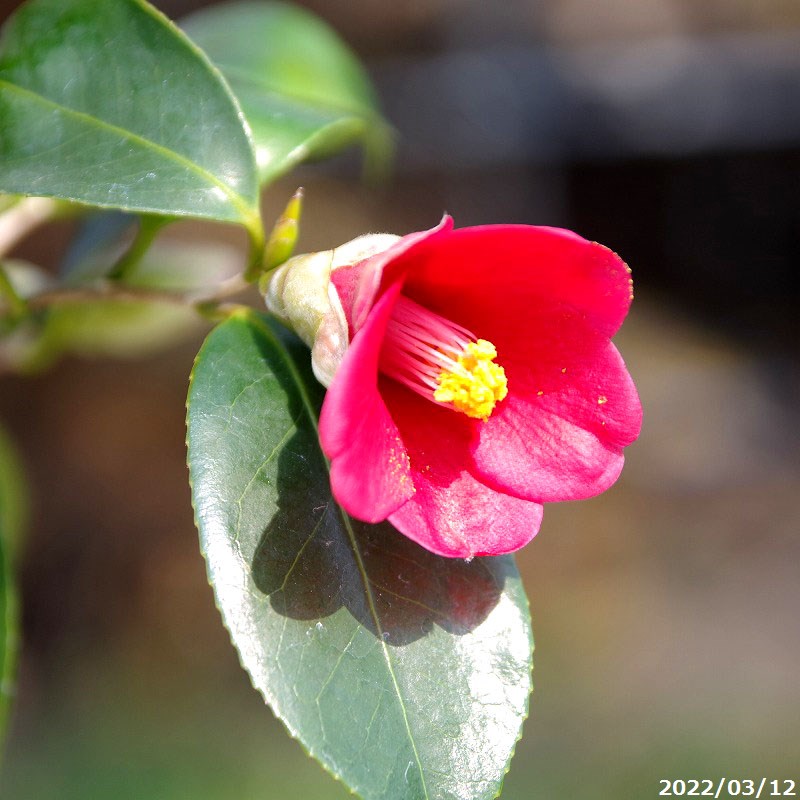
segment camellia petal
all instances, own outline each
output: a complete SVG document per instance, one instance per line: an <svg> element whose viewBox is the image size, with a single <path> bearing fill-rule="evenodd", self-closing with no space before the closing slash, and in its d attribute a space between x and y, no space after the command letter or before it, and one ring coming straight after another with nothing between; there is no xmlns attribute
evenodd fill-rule
<svg viewBox="0 0 800 800"><path fill-rule="evenodd" d="M527 543L540 529L543 511L542 504L525 500L490 488L468 471L472 423L468 418L447 409L435 407L392 381L387 381L383 391L408 453L415 493L412 502L406 502L388 518L403 533L427 549L444 556L497 555L515 550ZM475 528L481 528L480 546L476 547Z"/></svg>
<svg viewBox="0 0 800 800"><path fill-rule="evenodd" d="M386 292L376 305L364 328L364 335L353 341L326 396L320 418L320 436L323 449L331 460L331 485L338 502L353 516L367 522L380 522L412 496L414 490L407 453L397 428L378 389L377 383L378 361L384 331L400 289L398 284L392 292Z"/></svg>
<svg viewBox="0 0 800 800"><path fill-rule="evenodd" d="M515 389L483 427L474 443L473 454L477 468L486 480L514 494L541 502L582 499L603 492L615 482L623 466L623 448L636 438L641 426L641 408L636 390L616 347L607 339L589 330L580 331L578 322L568 325L559 320L539 320L539 326L550 330L548 337L533 335L539 346L530 357L510 356L505 365L509 383Z"/></svg>
<svg viewBox="0 0 800 800"><path fill-rule="evenodd" d="M321 444L331 461L332 489L337 499L352 516L372 522L388 518L401 532L437 554L462 557L509 552L528 542L540 528L543 502L584 498L608 489L621 472L624 448L639 435L642 408L626 367L610 339L625 318L633 295L628 266L609 249L561 229L511 225L454 229L448 216L436 228L401 238L384 251L332 271L330 279L345 315L351 340L325 398L320 425Z"/></svg>
<svg viewBox="0 0 800 800"><path fill-rule="evenodd" d="M572 232L556 228L513 225L493 225L453 230L445 237L429 237L413 250L413 265L408 266L404 292L418 302L467 326L490 326L487 338L497 335L497 330L507 330L511 341L518 340L533 312L539 309L551 312L556 309L587 321L592 329L609 337L616 332L627 314L633 296L630 270L618 256L606 247L582 238Z"/></svg>
<svg viewBox="0 0 800 800"><path fill-rule="evenodd" d="M339 294L353 332L357 331L365 322L381 290L397 280L398 274L402 275L406 262L406 256L410 253L415 255L420 245L437 239L440 235L450 233L453 226L452 218L445 216L437 226L426 231L409 234L403 237L385 251L362 261L334 271L331 278ZM390 275L386 275L386 268L390 268Z"/></svg>

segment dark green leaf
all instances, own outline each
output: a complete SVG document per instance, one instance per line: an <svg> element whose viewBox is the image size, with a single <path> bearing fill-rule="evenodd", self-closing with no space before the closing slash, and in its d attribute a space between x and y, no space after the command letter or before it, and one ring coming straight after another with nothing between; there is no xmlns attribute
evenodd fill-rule
<svg viewBox="0 0 800 800"><path fill-rule="evenodd" d="M439 557L425 551L387 525L369 526L350 519L331 499L326 462L318 446L316 427L320 390L310 373L308 351L291 342L254 314L243 313L215 328L200 351L194 368L188 403L189 465L201 542L217 602L241 659L256 686L288 728L324 766L367 800L470 799L496 797L527 710L532 646L527 603L512 557L474 559L471 563Z"/></svg>
<svg viewBox="0 0 800 800"><path fill-rule="evenodd" d="M220 68L240 102L253 132L261 183L267 183L304 160L326 157L355 142L363 142L369 164L378 169L391 151L391 131L379 114L374 93L367 75L352 53L326 24L303 9L282 3L260 2L237 2L213 7L194 14L180 24Z"/></svg>
<svg viewBox="0 0 800 800"><path fill-rule="evenodd" d="M13 699L18 645L18 611L13 572L15 556L18 549L25 517L26 495L20 465L5 432L0 428L0 736L4 735L10 703Z"/></svg>
<svg viewBox="0 0 800 800"><path fill-rule="evenodd" d="M143 0L30 0L7 22L0 40L0 192L52 196L97 206L168 215L201 217L244 224L257 239L260 231L257 178L252 147L235 101L213 65L175 26Z"/></svg>

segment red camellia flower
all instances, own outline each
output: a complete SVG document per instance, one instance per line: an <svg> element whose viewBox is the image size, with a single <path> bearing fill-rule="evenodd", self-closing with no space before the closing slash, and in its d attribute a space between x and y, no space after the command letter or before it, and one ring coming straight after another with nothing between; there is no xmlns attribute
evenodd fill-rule
<svg viewBox="0 0 800 800"><path fill-rule="evenodd" d="M436 228L382 244L385 249L352 263L332 266L328 289L349 341L331 378L320 420L321 446L331 461L331 486L336 500L354 517L371 523L387 519L401 532L434 553L454 557L503 554L520 548L539 531L544 502L580 499L601 493L615 482L623 466L623 448L638 437L642 407L623 361L610 339L625 318L633 295L629 269L614 252L565 230L517 225L484 226L454 230L449 216Z"/></svg>

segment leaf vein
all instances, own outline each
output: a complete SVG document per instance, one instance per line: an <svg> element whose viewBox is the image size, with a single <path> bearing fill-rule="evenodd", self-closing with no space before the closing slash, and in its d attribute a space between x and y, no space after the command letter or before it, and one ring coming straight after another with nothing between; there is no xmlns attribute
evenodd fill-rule
<svg viewBox="0 0 800 800"><path fill-rule="evenodd" d="M297 423L302 415L301 411L271 452L262 462L256 470L236 501L237 511L236 531L235 532L234 541L238 546L241 530L241 526L243 511L243 501L248 492L260 473L270 462L281 449L291 434L297 430Z"/></svg>
<svg viewBox="0 0 800 800"><path fill-rule="evenodd" d="M29 101L60 112L68 117L95 125L99 128L118 135L144 148L152 151L182 166L225 194L240 216L250 227L254 227L257 215L252 211L250 203L240 194L205 168L183 155L159 143L114 124L105 121L90 114L76 110L52 100L36 92L0 78L0 88L18 94Z"/></svg>
<svg viewBox="0 0 800 800"><path fill-rule="evenodd" d="M326 679L325 679L315 697L315 703L318 707L320 699L325 690L332 680L343 660L348 650L353 643L357 635L359 630L358 626L354 626L352 635L342 650L340 654ZM322 717L320 713L320 721Z"/></svg>
<svg viewBox="0 0 800 800"><path fill-rule="evenodd" d="M287 572L279 589L281 591L285 590L288 579L298 564L304 552L308 545L316 535L324 521L327 513L328 505L326 503L325 509L310 534L299 549L294 559Z"/></svg>
<svg viewBox="0 0 800 800"><path fill-rule="evenodd" d="M383 629L375 603L374 597L361 553L349 517L337 505L342 523L346 531L362 581L371 616L376 627L376 632L401 713L408 740L419 771L424 800L431 800L425 781L425 775L416 742L410 726L407 710L401 694L399 684L383 633ZM293 379L302 403L317 436L318 448L318 422L315 410L298 370L282 343L262 319L253 314L251 319L273 343L283 359L285 364ZM328 466L328 459L320 449L323 458Z"/></svg>
<svg viewBox="0 0 800 800"><path fill-rule="evenodd" d="M425 775L414 736L411 730L406 707L401 694L399 684L385 639L383 629L361 552L359 547L348 515L340 508L340 515L356 559L358 568L361 575L371 615L376 627L376 631L397 699L406 732L420 775L420 779L425 800L430 800L425 780Z"/></svg>

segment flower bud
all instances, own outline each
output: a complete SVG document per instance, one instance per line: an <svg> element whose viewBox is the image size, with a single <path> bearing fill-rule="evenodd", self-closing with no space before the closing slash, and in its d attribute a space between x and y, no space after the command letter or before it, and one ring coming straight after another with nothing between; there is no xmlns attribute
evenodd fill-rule
<svg viewBox="0 0 800 800"><path fill-rule="evenodd" d="M348 324L340 298L330 278L332 273L339 268L351 266L387 249L400 238L390 234L366 234L332 250L295 256L273 272L266 287L265 300L268 309L292 329L312 350L312 367L316 378L325 386L329 386L349 344Z"/></svg>

